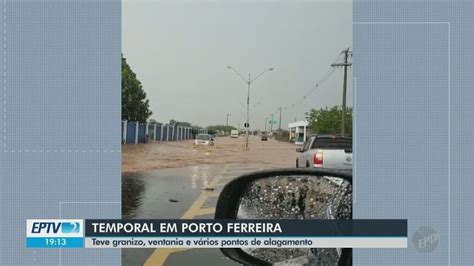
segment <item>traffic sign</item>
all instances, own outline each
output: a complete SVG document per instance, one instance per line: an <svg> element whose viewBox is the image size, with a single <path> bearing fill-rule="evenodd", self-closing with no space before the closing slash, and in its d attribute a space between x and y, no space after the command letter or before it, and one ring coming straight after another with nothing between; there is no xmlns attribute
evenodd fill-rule
<svg viewBox="0 0 474 266"><path fill-rule="evenodd" d="M275 124L278 122L274 120L270 120L269 123L270 124Z"/></svg>
<svg viewBox="0 0 474 266"><path fill-rule="evenodd" d="M244 123L244 127L247 128L249 128L249 123Z"/></svg>

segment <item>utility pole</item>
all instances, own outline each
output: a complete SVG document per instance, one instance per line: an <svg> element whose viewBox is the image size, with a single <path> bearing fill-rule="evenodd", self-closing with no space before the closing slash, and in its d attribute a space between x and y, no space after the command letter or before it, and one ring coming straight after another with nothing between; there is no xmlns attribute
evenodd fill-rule
<svg viewBox="0 0 474 266"><path fill-rule="evenodd" d="M267 129L267 119L268 119L266 116L265 120L265 124L264 127L265 125L265 130L264 130L266 133Z"/></svg>
<svg viewBox="0 0 474 266"><path fill-rule="evenodd" d="M247 115L246 128L246 137L245 148L248 149L249 137L249 123L250 105L249 107L250 101L249 103L250 94L251 76L251 75L249 72L248 79L248 83L247 81L248 86L247 103Z"/></svg>
<svg viewBox="0 0 474 266"><path fill-rule="evenodd" d="M271 132L273 132L273 121L274 115L272 112L271 116L270 131Z"/></svg>
<svg viewBox="0 0 474 266"><path fill-rule="evenodd" d="M279 110L279 130L281 133L281 126L282 112L282 107L280 107Z"/></svg>
<svg viewBox="0 0 474 266"><path fill-rule="evenodd" d="M352 63L349 63L348 60L349 55L353 53L349 51L349 47L341 52L344 54L344 62L342 63L334 63L330 66L337 67L343 66L344 68L343 92L342 103L342 110L341 129L341 135L344 136L345 134L345 128L346 108L346 101L347 81L347 67L352 65Z"/></svg>

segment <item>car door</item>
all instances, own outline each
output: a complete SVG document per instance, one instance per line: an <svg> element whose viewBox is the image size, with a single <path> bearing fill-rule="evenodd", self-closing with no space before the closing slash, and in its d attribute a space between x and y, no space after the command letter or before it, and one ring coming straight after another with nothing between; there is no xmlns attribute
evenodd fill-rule
<svg viewBox="0 0 474 266"><path fill-rule="evenodd" d="M302 152L300 154L299 152L298 161L300 167L306 167L307 158L305 158L309 155L307 155L308 151L311 146L312 140L313 142L314 137L307 139L302 148Z"/></svg>

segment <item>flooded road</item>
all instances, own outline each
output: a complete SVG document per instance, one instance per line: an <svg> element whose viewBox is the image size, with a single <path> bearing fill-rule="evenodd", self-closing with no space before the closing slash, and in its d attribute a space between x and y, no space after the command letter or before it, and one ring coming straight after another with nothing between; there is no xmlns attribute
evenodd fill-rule
<svg viewBox="0 0 474 266"><path fill-rule="evenodd" d="M295 145L289 143L274 141L276 140L262 141L258 136L251 136L249 139L249 150L244 150L244 137L237 138L219 137L215 139L215 146L210 148L202 147L193 147L192 140L169 142L158 142L142 144L126 145L122 145L122 173L150 172L154 170L168 168L181 168L192 165L213 164L223 164L240 163L244 164L253 163L258 163L267 164L276 167L291 167L295 166L296 154Z"/></svg>
<svg viewBox="0 0 474 266"><path fill-rule="evenodd" d="M124 154L124 164L122 178L122 206L123 218L136 219L204 219L213 218L218 196L224 185L234 178L246 173L266 169L294 166L295 152L295 145L273 141L261 142L259 138L253 137L251 141L250 151L243 150L241 146L243 139L216 138L216 148L212 149L203 148L197 149L187 142L159 143L145 144L140 147L128 147L137 145L125 145L129 151ZM122 249L122 262L123 266L134 265L238 265L224 256L218 249ZM138 162L132 168L132 162ZM143 167L140 171L136 171L138 167ZM145 159L135 158L140 155Z"/></svg>
<svg viewBox="0 0 474 266"><path fill-rule="evenodd" d="M149 219L180 218L191 204L208 184L213 177L222 172L223 166L219 165L214 166L206 165L197 165L192 167L164 169L142 174L127 174L122 177L122 210L123 218L134 218Z"/></svg>

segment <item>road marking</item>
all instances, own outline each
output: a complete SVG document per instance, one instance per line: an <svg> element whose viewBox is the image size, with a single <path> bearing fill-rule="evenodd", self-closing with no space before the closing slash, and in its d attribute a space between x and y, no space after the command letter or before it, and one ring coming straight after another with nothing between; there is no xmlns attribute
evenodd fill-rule
<svg viewBox="0 0 474 266"><path fill-rule="evenodd" d="M164 265L168 257L173 253L181 252L190 249L172 248L163 248L159 249L156 249L150 256L144 264L145 266L149 266ZM216 197L220 194L216 192L206 191L202 191L201 193L191 206L183 215L180 219L190 219L202 214L199 214L204 203L210 197ZM220 175L215 177L209 184L209 187L213 187L217 185L220 181L223 175ZM227 171L227 164L224 168L223 172ZM207 210L211 208L207 208L202 210Z"/></svg>
<svg viewBox="0 0 474 266"><path fill-rule="evenodd" d="M211 197L218 197L220 193L204 190L193 203L190 207L183 215L180 219L192 219L196 217L196 216L214 214L215 212L215 207L207 208L202 208L207 199ZM186 251L192 248L162 248L160 249L156 249L150 256L144 264L146 266L164 265L167 259L171 254ZM221 175L216 176L208 185L210 187L214 187L225 184L229 181L238 176L245 173L252 172L245 169L232 173L234 174L239 174L231 179L226 175L233 170L242 169L234 165L229 171L230 165L226 165Z"/></svg>
<svg viewBox="0 0 474 266"><path fill-rule="evenodd" d="M211 192L207 191L203 191L181 218L182 219L192 219L199 211L207 199L207 198L212 197L218 196L218 193ZM215 179L221 179L216 177L210 184L211 187L215 185L213 184Z"/></svg>
<svg viewBox="0 0 474 266"><path fill-rule="evenodd" d="M212 208L206 208L198 210L198 213L197 211L196 216L200 216L205 215L214 214L216 209L215 207L210 207Z"/></svg>
<svg viewBox="0 0 474 266"><path fill-rule="evenodd" d="M182 252L190 249L186 248L168 248L170 249L165 249L155 250L155 251L145 263L144 265L147 266L151 266L164 265L165 262L170 254L175 253ZM156 252L158 251L167 251L165 252ZM153 258L152 260L152 256L154 256Z"/></svg>

